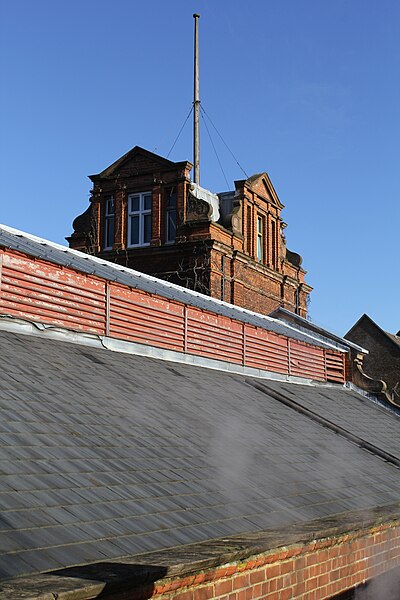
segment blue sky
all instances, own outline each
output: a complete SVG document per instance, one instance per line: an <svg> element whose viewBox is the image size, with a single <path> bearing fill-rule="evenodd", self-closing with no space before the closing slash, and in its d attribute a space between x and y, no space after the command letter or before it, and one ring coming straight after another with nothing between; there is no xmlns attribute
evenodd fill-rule
<svg viewBox="0 0 400 600"><path fill-rule="evenodd" d="M400 329L400 244L399 237L400 171L399 166L400 122L400 3L396 0L195 0L150 0L146 2L91 0L59 2L52 0L0 0L1 88L1 191L0 222L61 243L72 230L71 221L87 207L90 187L87 175L99 172L136 144L166 156L192 104L193 12L200 12L201 98L204 107L247 174L267 171L285 208L283 212L289 248L303 255L308 282L314 287L309 313L313 321L342 335L365 311L383 328L394 333ZM228 188L203 125L202 129L201 184L216 192ZM213 139L230 186L244 175L215 133ZM188 123L169 158L173 160L192 159L191 127Z"/></svg>

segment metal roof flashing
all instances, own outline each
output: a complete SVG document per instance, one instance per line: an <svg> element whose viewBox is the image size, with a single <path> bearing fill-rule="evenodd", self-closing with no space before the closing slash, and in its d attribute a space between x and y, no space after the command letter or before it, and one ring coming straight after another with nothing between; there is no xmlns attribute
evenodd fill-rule
<svg viewBox="0 0 400 600"><path fill-rule="evenodd" d="M296 322L296 329L306 332L313 331L323 339L329 342L335 341L344 348L351 348L363 353L364 354L369 354L368 350L345 338L341 337L310 321L301 316L291 312L281 307L272 312L271 315L277 315L273 317L280 321L288 324L292 321Z"/></svg>
<svg viewBox="0 0 400 600"><path fill-rule="evenodd" d="M186 353L179 352L95 334L79 332L59 327L22 319L9 315L0 315L0 331L37 337L51 341L62 342L106 350L119 353L146 357L169 362L178 363L259 379L296 384L335 389L346 387L347 384L313 380L309 378L260 369Z"/></svg>
<svg viewBox="0 0 400 600"><path fill-rule="evenodd" d="M243 322L316 346L336 350L342 352L348 352L351 343L341 344L334 340L326 338L316 332L309 332L300 327L278 319L242 308L177 285L111 262L81 252L7 226L0 223L0 247L9 248L40 259L44 260L110 281L115 282L175 301L219 314Z"/></svg>

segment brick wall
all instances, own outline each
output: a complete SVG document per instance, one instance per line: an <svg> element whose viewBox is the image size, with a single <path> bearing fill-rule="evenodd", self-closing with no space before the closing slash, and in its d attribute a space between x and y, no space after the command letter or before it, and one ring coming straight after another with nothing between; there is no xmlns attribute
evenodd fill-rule
<svg viewBox="0 0 400 600"><path fill-rule="evenodd" d="M264 531L205 541L117 559L67 568L57 571L10 579L0 586L0 600L15 598L62 598L66 600L102 598L106 600L301 600L347 599L353 598L351 591L367 589L368 595L357 595L357 600L398 600L400 585L400 503L338 514L307 522L301 522Z"/></svg>
<svg viewBox="0 0 400 600"><path fill-rule="evenodd" d="M364 372L373 379L384 380L388 387L388 391L391 393L398 382L400 382L400 348L393 342L372 322L368 318L364 318L358 323L346 334L346 338L363 347L369 350L369 354L364 357L363 364Z"/></svg>
<svg viewBox="0 0 400 600"><path fill-rule="evenodd" d="M68 240L72 248L91 252L107 259L221 299L222 295L226 301L263 314L268 314L281 306L305 316L307 309L307 297L312 289L304 283L305 271L286 260L286 248L281 233L283 225L280 213L283 208L267 175L263 174L236 183L236 203L241 205L236 218L241 222L236 228L229 221L217 224L210 221L206 213L188 216L187 202L190 185L190 163L173 163L137 147L126 155L120 164L90 178L93 183L91 209L83 220L93 228L93 232L76 231ZM150 246L129 248L127 237L127 200L129 193L152 191L152 228ZM112 250L104 250L105 202L111 194L115 200L115 242ZM176 194L176 244L166 244L166 193L173 188ZM258 218L262 218L262 258L257 255ZM226 255L226 277L222 276L221 255ZM209 250L213 246L218 256L210 258ZM203 243L202 252L197 252ZM76 219L82 225L82 219ZM198 250L193 254L194 246Z"/></svg>
<svg viewBox="0 0 400 600"><path fill-rule="evenodd" d="M140 586L127 592L105 596L114 600L137 600L148 598L155 600L258 600L287 600L291 599L308 600L323 600L357 587L374 578L400 566L400 528L398 524L391 523L378 526L367 531L360 531L313 541L305 545L296 544L273 551L252 556L248 559L228 563L214 568L201 570L179 577L162 579L152 584Z"/></svg>

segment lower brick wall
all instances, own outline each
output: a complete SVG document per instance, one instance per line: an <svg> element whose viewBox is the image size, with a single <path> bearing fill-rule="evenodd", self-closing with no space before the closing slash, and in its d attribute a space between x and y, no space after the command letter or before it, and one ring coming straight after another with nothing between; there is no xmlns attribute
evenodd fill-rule
<svg viewBox="0 0 400 600"><path fill-rule="evenodd" d="M118 594L114 594L106 597L115 600L141 600L145 598L156 600L248 600L252 599L279 600L297 599L306 600L323 600L356 587L400 565L400 525L382 525L363 532L356 532L315 541L304 545L297 544L253 556L248 559L231 563L179 577L162 579L150 585L146 585Z"/></svg>
<svg viewBox="0 0 400 600"><path fill-rule="evenodd" d="M72 566L48 573L40 573L0 581L0 600L44 600L48 598L59 598L65 600L91 600L98 598L105 600L176 600L351 600L357 588L356 600L397 600L400 596L400 503L356 511L351 511L306 522L301 522L273 529L206 541L84 565Z"/></svg>

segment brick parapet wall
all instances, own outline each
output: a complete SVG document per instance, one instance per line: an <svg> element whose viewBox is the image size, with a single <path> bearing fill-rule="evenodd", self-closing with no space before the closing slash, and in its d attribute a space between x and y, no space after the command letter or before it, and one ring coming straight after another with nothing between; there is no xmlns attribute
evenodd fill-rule
<svg viewBox="0 0 400 600"><path fill-rule="evenodd" d="M400 565L400 528L388 528L382 527L380 531L376 531L365 537L360 537L356 534L315 542L305 546L296 546L274 553L252 557L249 561L239 562L177 580L157 584L151 597L155 600L163 599L186 600L204 600L214 598L222 600L241 600L256 599L283 600L287 598L316 599L321 600L355 587L374 577Z"/></svg>
<svg viewBox="0 0 400 600"><path fill-rule="evenodd" d="M248 600L283 600L287 599L306 600L323 600L355 588L400 566L400 504L363 511L355 511L259 533L255 533L216 540L79 567L75 567L51 573L13 579L0 583L0 600L43 600L55 597L65 600L87 600L100 597L106 600Z"/></svg>
<svg viewBox="0 0 400 600"><path fill-rule="evenodd" d="M150 585L143 585L129 591L104 597L111 600L141 600L148 597L154 600L262 600L322 600L358 587L370 580L400 566L400 523L390 523L364 531L359 531L315 541L304 545L298 544L261 554L252 556L247 560L241 560L219 566L215 568L198 571L182 577L165 578Z"/></svg>

